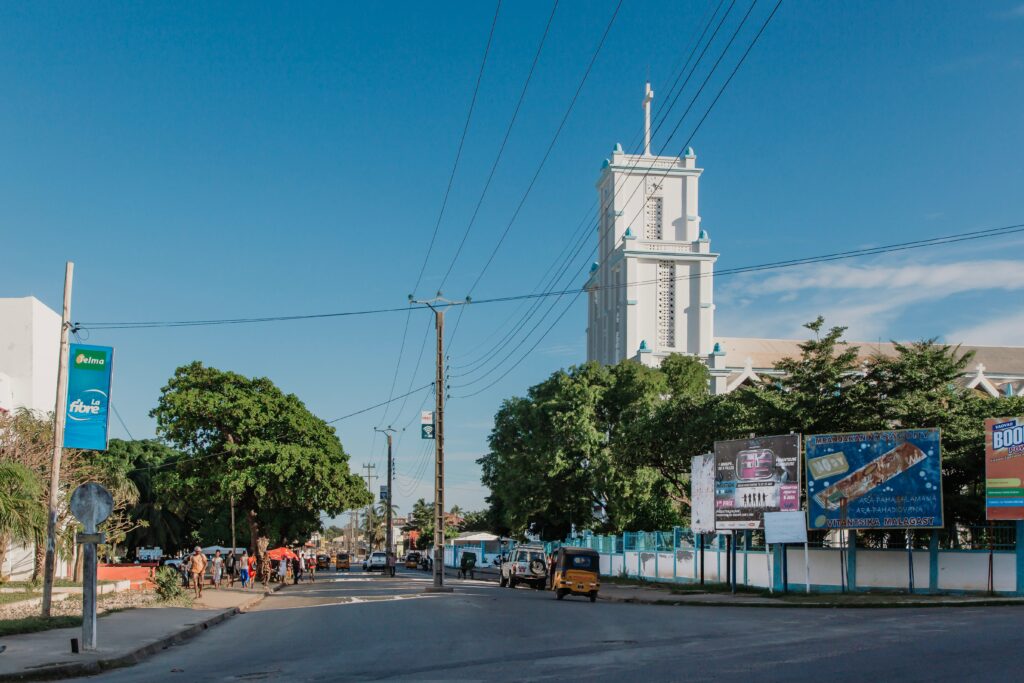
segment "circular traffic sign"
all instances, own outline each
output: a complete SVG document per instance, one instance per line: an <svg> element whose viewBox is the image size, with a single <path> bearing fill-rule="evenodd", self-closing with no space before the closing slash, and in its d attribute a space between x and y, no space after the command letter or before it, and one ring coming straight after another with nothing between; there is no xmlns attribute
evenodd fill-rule
<svg viewBox="0 0 1024 683"><path fill-rule="evenodd" d="M113 497L99 482L88 482L76 488L71 497L70 507L73 514L84 526L87 531L92 531L111 514L113 506Z"/></svg>

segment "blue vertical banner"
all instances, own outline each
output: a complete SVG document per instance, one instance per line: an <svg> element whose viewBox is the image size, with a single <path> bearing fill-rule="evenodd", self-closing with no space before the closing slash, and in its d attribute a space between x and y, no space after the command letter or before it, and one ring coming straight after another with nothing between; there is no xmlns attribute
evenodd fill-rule
<svg viewBox="0 0 1024 683"><path fill-rule="evenodd" d="M63 447L106 451L108 443L109 405L113 358L113 348L107 347L71 344L68 368L68 386Z"/></svg>

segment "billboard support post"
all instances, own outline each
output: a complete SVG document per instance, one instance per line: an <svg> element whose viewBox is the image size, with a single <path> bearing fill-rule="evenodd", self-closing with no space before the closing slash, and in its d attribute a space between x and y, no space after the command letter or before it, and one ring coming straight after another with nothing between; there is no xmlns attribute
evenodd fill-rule
<svg viewBox="0 0 1024 683"><path fill-rule="evenodd" d="M770 593L774 594L774 583L772 580L772 572L770 554L770 545L766 540L765 545L766 571L767 581L769 587Z"/></svg>
<svg viewBox="0 0 1024 683"><path fill-rule="evenodd" d="M1015 586L1017 595L1024 595L1024 521L1019 520L1015 522L1015 549L1016 571L1016 582Z"/></svg>
<svg viewBox="0 0 1024 683"><path fill-rule="evenodd" d="M783 593L788 595L788 550L788 544L784 543L782 545L782 575Z"/></svg>
<svg viewBox="0 0 1024 683"><path fill-rule="evenodd" d="M705 546L704 533L699 534L700 557L699 561L700 565L700 585L704 586L705 580L705 574L704 570L705 564ZM1018 559L1020 555L1018 551Z"/></svg>
<svg viewBox="0 0 1024 683"><path fill-rule="evenodd" d="M805 540L804 545L805 573L805 581L806 593L810 595L811 589L810 581L809 560L809 553L808 544Z"/></svg>

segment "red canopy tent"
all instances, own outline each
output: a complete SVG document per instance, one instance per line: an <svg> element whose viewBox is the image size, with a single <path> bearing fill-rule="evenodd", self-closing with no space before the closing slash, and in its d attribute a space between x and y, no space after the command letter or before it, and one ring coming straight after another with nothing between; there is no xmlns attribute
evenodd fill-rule
<svg viewBox="0 0 1024 683"><path fill-rule="evenodd" d="M299 558L293 551L285 547L280 547L268 551L267 555L274 560L281 560L282 558L293 559Z"/></svg>

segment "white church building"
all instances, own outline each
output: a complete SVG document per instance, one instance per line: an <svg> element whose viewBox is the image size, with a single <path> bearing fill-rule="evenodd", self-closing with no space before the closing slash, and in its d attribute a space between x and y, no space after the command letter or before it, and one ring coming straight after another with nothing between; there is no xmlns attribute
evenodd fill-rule
<svg viewBox="0 0 1024 683"><path fill-rule="evenodd" d="M599 199L598 232L598 254L585 287L588 295L587 359L609 365L630 358L656 368L667 355L678 353L697 357L704 361L711 372L711 393L720 394L780 373L773 368L783 358L800 356L799 340L717 337L714 325L713 274L718 254L712 251L709 233L702 228L699 207L699 183L702 172L693 149L688 147L683 157L651 155L650 146L650 104L654 96L648 83L644 96L645 140L642 154L627 154L618 143L604 164L596 185ZM968 387L992 396L1019 394L1024 388L1024 347L961 346L962 351L974 351L973 370L964 380ZM863 358L876 354L895 355L892 343L848 342L859 347Z"/></svg>

